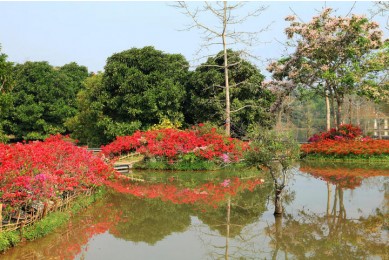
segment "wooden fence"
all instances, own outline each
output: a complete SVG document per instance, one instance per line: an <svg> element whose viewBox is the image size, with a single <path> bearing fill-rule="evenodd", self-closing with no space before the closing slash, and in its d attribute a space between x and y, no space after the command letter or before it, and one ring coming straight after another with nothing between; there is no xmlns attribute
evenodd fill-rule
<svg viewBox="0 0 389 260"><path fill-rule="evenodd" d="M49 212L62 211L67 210L72 202L81 195L89 196L93 193L93 189L88 189L88 190L81 192L66 193L62 198L57 198L43 202L42 201L38 201L24 205L15 211L11 212L5 212L3 209L5 205L0 203L0 232L5 231L14 231L33 224L38 221L44 218Z"/></svg>

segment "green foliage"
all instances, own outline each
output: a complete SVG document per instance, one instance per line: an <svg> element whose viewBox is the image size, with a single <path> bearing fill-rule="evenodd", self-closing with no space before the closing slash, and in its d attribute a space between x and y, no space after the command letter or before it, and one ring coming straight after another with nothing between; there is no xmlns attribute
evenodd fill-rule
<svg viewBox="0 0 389 260"><path fill-rule="evenodd" d="M13 63L7 61L7 55L1 52L1 45L0 48L0 142L4 143L8 141L8 135L4 132L9 126L10 122L7 117L10 113L13 106L12 94L10 93L13 87L14 83L14 79L12 71L13 69Z"/></svg>
<svg viewBox="0 0 389 260"><path fill-rule="evenodd" d="M69 213L59 212L55 212L50 214L46 217L32 226L27 227L23 232L23 237L27 239L28 240L32 240L43 237L44 236L50 233L58 227L62 225L69 220L70 216L70 214Z"/></svg>
<svg viewBox="0 0 389 260"><path fill-rule="evenodd" d="M88 75L87 68L73 63L68 64L61 67L53 67L46 62L26 62L26 63L15 66L14 72L15 76L15 85L11 92L12 96L13 107L8 116L9 126L9 134L14 134L17 140L23 139L27 140L42 139L51 134L62 133L66 133L66 129L64 123L66 119L72 117L76 113L75 98L77 93L82 87L81 83Z"/></svg>
<svg viewBox="0 0 389 260"><path fill-rule="evenodd" d="M183 122L184 117L182 112L185 95L185 89L184 85L188 72L187 68L188 64L184 57L179 54L166 54L151 47L145 47L141 49L134 48L115 54L108 58L103 77L103 82L101 91L98 100L101 105L101 110L103 118L98 125L102 127L107 138L112 140L115 136L132 134L135 130L140 129L144 130L148 129L154 125L160 123L163 119L167 119L178 124Z"/></svg>
<svg viewBox="0 0 389 260"><path fill-rule="evenodd" d="M182 123L180 122L173 122L171 121L167 118L163 118L160 122L159 124L156 124L152 126L149 130L153 130L168 129L179 129L182 125Z"/></svg>
<svg viewBox="0 0 389 260"><path fill-rule="evenodd" d="M213 170L220 169L220 165L219 165L214 162L206 160L201 160L193 154L187 154L182 156L179 160L173 163L169 163L168 161L164 160L159 160L154 158L136 163L132 166L136 169L161 170L169 170L188 171L209 170Z"/></svg>
<svg viewBox="0 0 389 260"><path fill-rule="evenodd" d="M16 231L3 231L1 232L0 233L0 252L1 252L15 245L20 242L20 237L18 232Z"/></svg>
<svg viewBox="0 0 389 260"><path fill-rule="evenodd" d="M97 74L93 74L83 81L83 87L77 95L76 102L77 109L78 111L76 115L66 121L65 125L72 133L72 137L79 140L81 144L86 144L90 147L99 147L103 143L107 142L107 136L103 121L108 119L105 119L102 112L103 105L102 103L105 97L101 93L103 88L102 83L103 73L99 73Z"/></svg>
<svg viewBox="0 0 389 260"><path fill-rule="evenodd" d="M270 168L273 161L278 161L282 165L283 169L289 168L295 160L299 159L300 151L298 143L287 133L279 133L273 130L268 130L258 127L251 129L250 136L250 140L252 140L250 144L250 148L245 154L245 161L248 165L255 166L264 166Z"/></svg>
<svg viewBox="0 0 389 260"><path fill-rule="evenodd" d="M247 61L243 60L238 53L228 49L229 64L237 64L229 68L229 82L230 86L231 114L232 135L240 137L245 135L248 128L252 125L258 123L267 126L271 125L272 121L270 115L266 112L274 98L270 92L261 86L264 77L256 67ZM197 68L191 76L187 86L188 96L186 102L186 110L185 114L186 122L190 124L195 124L208 121L218 125L224 125L225 119L225 82L223 65L224 60L222 52L214 57L210 58L203 64Z"/></svg>

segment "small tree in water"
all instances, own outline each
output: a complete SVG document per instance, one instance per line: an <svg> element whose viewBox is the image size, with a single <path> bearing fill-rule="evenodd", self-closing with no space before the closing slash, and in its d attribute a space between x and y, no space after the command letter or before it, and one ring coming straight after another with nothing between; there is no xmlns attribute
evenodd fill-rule
<svg viewBox="0 0 389 260"><path fill-rule="evenodd" d="M274 182L275 192L275 215L279 215L283 213L282 202L282 194L283 190L286 185L286 179L288 171L294 160L299 159L299 145L289 134L276 132L273 130L268 130L257 128L251 132L250 138L251 142L250 145L251 149L249 149L245 155L246 162L250 165L257 167L257 169L261 170L265 168L269 171Z"/></svg>

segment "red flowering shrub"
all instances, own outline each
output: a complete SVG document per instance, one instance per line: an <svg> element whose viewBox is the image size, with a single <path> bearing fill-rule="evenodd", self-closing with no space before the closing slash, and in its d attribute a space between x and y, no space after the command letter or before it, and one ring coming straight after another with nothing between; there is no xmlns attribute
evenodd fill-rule
<svg viewBox="0 0 389 260"><path fill-rule="evenodd" d="M8 145L0 144L0 202L13 206L25 204L34 201L41 201L55 197L60 197L64 192L84 190L93 187L102 185L105 180L113 173L113 169L109 166L100 158L94 155L85 148L78 147L61 136L59 135L50 137L43 142L37 141L25 144L19 143Z"/></svg>
<svg viewBox="0 0 389 260"><path fill-rule="evenodd" d="M111 158L119 155L123 153L137 152L150 158L155 157L165 158L169 161L177 160L181 155L192 154L200 159L216 161L217 160L225 162L237 162L242 156L242 152L247 149L248 145L244 142L233 138L228 138L216 133L216 129L212 129L208 132L202 131L201 126L188 130L167 129L151 130L143 132L139 131L130 136L119 136L114 142L102 147L102 153Z"/></svg>
<svg viewBox="0 0 389 260"><path fill-rule="evenodd" d="M343 157L349 155L363 156L382 155L389 155L389 140L374 140L370 139L366 140L343 140L339 141L335 140L327 139L320 141L301 145L301 151L305 154L311 154L328 155L338 157Z"/></svg>
<svg viewBox="0 0 389 260"><path fill-rule="evenodd" d="M354 126L350 124L343 124L339 126L338 130L335 128L330 129L329 131L316 134L309 138L308 142L316 142L324 140L345 140L343 139L352 140L362 136L362 131L358 126Z"/></svg>

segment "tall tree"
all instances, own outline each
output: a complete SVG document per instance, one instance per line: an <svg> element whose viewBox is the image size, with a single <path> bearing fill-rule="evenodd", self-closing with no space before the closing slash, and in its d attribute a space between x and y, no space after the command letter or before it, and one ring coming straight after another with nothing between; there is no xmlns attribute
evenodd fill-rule
<svg viewBox="0 0 389 260"><path fill-rule="evenodd" d="M15 85L12 90L13 106L12 114L10 116L12 123L10 127L10 133L15 135L17 140L23 139L27 140L42 139L51 134L62 133L66 133L66 128L63 126L66 119L73 116L76 112L75 99L77 93L81 88L82 80L88 76L87 68L73 63L61 67L55 68L46 62L28 62L15 66Z"/></svg>
<svg viewBox="0 0 389 260"><path fill-rule="evenodd" d="M13 63L7 61L7 55L1 52L1 44L0 47L0 142L5 142L8 140L7 136L4 131L10 123L7 118L9 115L12 108L12 96L11 91L14 84L13 73L12 74L13 67Z"/></svg>
<svg viewBox="0 0 389 260"><path fill-rule="evenodd" d="M267 111L274 98L269 91L263 88L261 84L264 78L257 67L240 57L239 52L235 52L231 50L227 50L229 62L237 64L229 69L228 76L231 84L235 86L230 93L231 111L237 115L231 118L231 136L240 137L246 135L247 130L251 125L260 123L262 125L269 126L273 123L271 117ZM210 57L205 63L200 65L192 74L187 87L188 99L187 101L186 118L187 123L193 124L201 122L209 121L215 124L220 124L224 119L225 79L223 66L224 62L224 56L219 54L214 57Z"/></svg>
<svg viewBox="0 0 389 260"><path fill-rule="evenodd" d="M251 46L257 42L257 32L240 31L236 26L245 23L249 18L259 16L266 8L262 6L258 8L253 8L248 11L246 15L239 16L235 15L239 10L242 10L246 3L240 2L229 5L226 0L221 2L205 2L201 8L191 9L186 2L179 2L174 6L178 8L192 20L193 24L188 29L196 28L202 31L204 35L204 43L201 47L201 49L208 49L212 46L217 45L222 46L222 53L223 60L223 64L217 66L223 69L224 73L225 108L225 125L226 135L230 136L231 129L230 88L234 86L230 84L229 71L236 63L230 61L227 50L234 45L243 46ZM209 16L213 17L217 23L213 25L202 18L206 17L209 18Z"/></svg>
<svg viewBox="0 0 389 260"><path fill-rule="evenodd" d="M318 16L313 17L311 21L307 23L296 21L296 17L290 15L285 19L290 22L290 25L285 31L290 41L290 45L294 43L295 51L288 57L272 63L269 67L269 71L273 73L274 80L268 84L283 88L284 95L288 93L298 85L316 89L318 94L327 95L332 95L336 102L336 125L342 124L342 109L345 95L353 93L361 86L362 80L370 71L365 69L363 58L382 46L382 33L377 23L369 21L366 17L355 15L349 17L331 16L332 10L326 7Z"/></svg>
<svg viewBox="0 0 389 260"><path fill-rule="evenodd" d="M166 54L150 46L139 49L134 48L115 54L108 58L103 77L103 83L100 95L100 99L102 104L102 112L103 118L99 123L104 129L107 140L113 140L116 136L132 134L137 129L147 129L155 124L159 123L164 119L168 119L172 122L182 122L184 118L182 108L185 96L185 81L187 80L188 68L188 63L181 54Z"/></svg>
<svg viewBox="0 0 389 260"><path fill-rule="evenodd" d="M103 74L101 73L90 75L83 83L83 88L78 92L76 100L77 112L74 116L70 118L65 122L65 126L71 131L72 137L78 139L81 144L85 144L91 147L98 147L103 143L109 142L104 133L104 128L101 122L104 122L103 111L103 100L104 96L101 95L103 87L102 82Z"/></svg>

